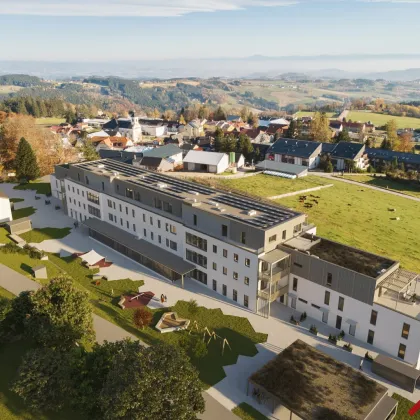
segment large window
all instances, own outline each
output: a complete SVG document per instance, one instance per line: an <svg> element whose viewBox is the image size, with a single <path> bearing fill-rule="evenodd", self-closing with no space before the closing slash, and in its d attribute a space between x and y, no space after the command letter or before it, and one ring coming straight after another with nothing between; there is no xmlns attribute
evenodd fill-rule
<svg viewBox="0 0 420 420"><path fill-rule="evenodd" d="M101 218L101 214L100 209L94 207L90 205L88 205L88 210L89 214L90 214L98 218Z"/></svg>
<svg viewBox="0 0 420 420"><path fill-rule="evenodd" d="M246 244L246 232L241 232L241 242L242 244Z"/></svg>
<svg viewBox="0 0 420 420"><path fill-rule="evenodd" d="M107 201L108 205L108 207L112 208L112 202L109 198Z"/></svg>
<svg viewBox="0 0 420 420"><path fill-rule="evenodd" d="M374 310L372 310L371 313L370 324L375 325L376 325L378 312Z"/></svg>
<svg viewBox="0 0 420 420"><path fill-rule="evenodd" d="M406 346L405 344L401 344L399 345L398 356L399 358L404 360L406 351Z"/></svg>
<svg viewBox="0 0 420 420"><path fill-rule="evenodd" d="M186 243L200 249L204 251L207 251L207 240L199 237L187 232L186 235Z"/></svg>
<svg viewBox="0 0 420 420"><path fill-rule="evenodd" d="M324 302L324 304L329 305L330 301L330 293L329 291L325 291Z"/></svg>
<svg viewBox="0 0 420 420"><path fill-rule="evenodd" d="M233 290L233 299L236 303L237 299L237 292L234 288Z"/></svg>
<svg viewBox="0 0 420 420"><path fill-rule="evenodd" d="M222 225L222 236L227 237L228 233L228 229L227 225Z"/></svg>
<svg viewBox="0 0 420 420"><path fill-rule="evenodd" d="M374 332L373 330L369 330L368 333L367 342L372 345L373 345L374 339Z"/></svg>
<svg viewBox="0 0 420 420"><path fill-rule="evenodd" d="M99 205L99 195L88 192L87 195L87 200L95 204Z"/></svg>
<svg viewBox="0 0 420 420"><path fill-rule="evenodd" d="M402 333L402 338L408 339L410 329L410 325L406 323L403 324Z"/></svg>
<svg viewBox="0 0 420 420"><path fill-rule="evenodd" d="M159 198L154 198L154 204L155 208L160 209L162 209L162 200L158 199Z"/></svg>
<svg viewBox="0 0 420 420"><path fill-rule="evenodd" d="M249 306L249 297L246 295L244 295L244 306L247 307Z"/></svg>
<svg viewBox="0 0 420 420"><path fill-rule="evenodd" d="M163 210L166 212L171 213L173 212L173 208L171 203L167 202L163 202Z"/></svg>
<svg viewBox="0 0 420 420"><path fill-rule="evenodd" d="M195 269L191 272L190 277L202 283L207 285L207 274L197 269Z"/></svg>
<svg viewBox="0 0 420 420"><path fill-rule="evenodd" d="M339 297L338 306L338 310L343 311L344 307L344 299L343 297Z"/></svg>
<svg viewBox="0 0 420 420"><path fill-rule="evenodd" d="M293 280L293 291L297 291L298 283L298 278L294 277Z"/></svg>
<svg viewBox="0 0 420 420"><path fill-rule="evenodd" d="M332 284L332 273L327 273L327 286L331 286Z"/></svg>
<svg viewBox="0 0 420 420"><path fill-rule="evenodd" d="M188 249L186 249L186 258L187 260L192 262L203 267L203 268L207 268L207 257L204 256Z"/></svg>

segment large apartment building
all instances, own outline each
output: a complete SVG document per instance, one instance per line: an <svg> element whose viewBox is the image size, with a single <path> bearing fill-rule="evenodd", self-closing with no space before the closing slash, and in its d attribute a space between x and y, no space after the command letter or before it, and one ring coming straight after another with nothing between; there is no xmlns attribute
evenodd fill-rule
<svg viewBox="0 0 420 420"><path fill-rule="evenodd" d="M272 283L272 291L268 290L268 261L275 271L282 268L283 253L276 249L278 245L297 236L308 228L305 215L282 207L159 174L110 159L71 165L57 166L51 182L53 196L61 199L67 214L89 228L90 236L174 281L182 281L187 276L222 295L253 311L267 311L269 300L273 301L280 292L280 282ZM281 284L282 292L287 292L287 285Z"/></svg>
<svg viewBox="0 0 420 420"><path fill-rule="evenodd" d="M266 318L273 313L273 305L281 310L281 304L289 306L336 329L338 335L341 330L373 347L419 367L420 335L420 311L414 296L418 275L401 268L398 262L318 237L315 227L307 224L306 215L272 204L142 169L110 159L103 160L77 164L57 166L51 181L53 195L61 200L68 215L87 226L91 237L175 282L183 283L186 276Z"/></svg>

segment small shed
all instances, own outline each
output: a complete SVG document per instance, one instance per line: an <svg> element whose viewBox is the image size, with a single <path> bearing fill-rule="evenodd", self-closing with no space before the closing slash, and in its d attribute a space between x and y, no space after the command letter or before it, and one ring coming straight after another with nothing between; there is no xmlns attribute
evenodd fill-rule
<svg viewBox="0 0 420 420"><path fill-rule="evenodd" d="M47 272L47 268L43 265L39 265L37 266L32 268L32 270L33 274L36 279L47 279L48 277Z"/></svg>
<svg viewBox="0 0 420 420"><path fill-rule="evenodd" d="M372 372L384 378L406 390L410 392L414 392L418 380L420 376L420 370L418 370L412 366L385 355L379 354L374 360L372 364Z"/></svg>
<svg viewBox="0 0 420 420"><path fill-rule="evenodd" d="M6 223L6 227L10 234L14 234L18 235L32 230L32 223L30 218L29 217L25 217L19 219L13 220Z"/></svg>
<svg viewBox="0 0 420 420"><path fill-rule="evenodd" d="M308 167L306 166L299 165L269 160L265 160L257 164L256 167L259 170L263 170L264 174L277 176L291 179L300 178L308 175Z"/></svg>

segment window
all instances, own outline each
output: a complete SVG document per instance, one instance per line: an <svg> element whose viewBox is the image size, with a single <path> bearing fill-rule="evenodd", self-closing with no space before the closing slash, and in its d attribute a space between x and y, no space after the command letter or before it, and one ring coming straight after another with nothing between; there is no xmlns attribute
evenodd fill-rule
<svg viewBox="0 0 420 420"><path fill-rule="evenodd" d="M122 212L122 206L123 205L119 204L119 211Z"/></svg>
<svg viewBox="0 0 420 420"><path fill-rule="evenodd" d="M164 212L165 211L169 213L172 213L173 212L173 208L171 203L167 202L164 202L163 205Z"/></svg>
<svg viewBox="0 0 420 420"><path fill-rule="evenodd" d="M324 302L324 304L329 305L330 301L330 293L329 291L325 291Z"/></svg>
<svg viewBox="0 0 420 420"><path fill-rule="evenodd" d="M153 226L153 219L151 215L150 218L150 225Z"/></svg>
<svg viewBox="0 0 420 420"><path fill-rule="evenodd" d="M399 358L404 360L405 356L406 349L406 345L402 344L399 345L398 356Z"/></svg>
<svg viewBox="0 0 420 420"><path fill-rule="evenodd" d="M234 262L238 262L238 258L239 260L238 255L238 254L234 254Z"/></svg>
<svg viewBox="0 0 420 420"><path fill-rule="evenodd" d="M223 257L227 258L228 254L228 251L225 249L223 249Z"/></svg>
<svg viewBox="0 0 420 420"><path fill-rule="evenodd" d="M68 185L68 191L70 191L70 185Z"/></svg>
<svg viewBox="0 0 420 420"><path fill-rule="evenodd" d="M90 205L88 205L88 210L89 214L90 214L100 219L101 215L100 209L94 207Z"/></svg>
<svg viewBox="0 0 420 420"><path fill-rule="evenodd" d="M80 173L76 174L78 175L78 181L80 181ZM70 191L70 186L69 189Z"/></svg>
<svg viewBox="0 0 420 420"><path fill-rule="evenodd" d="M295 262L293 263L295 267L296 266L300 268L303 268L303 265L299 263Z"/></svg>
<svg viewBox="0 0 420 420"><path fill-rule="evenodd" d="M89 192L87 194L87 200L95 204L99 205L99 196L95 194L93 194Z"/></svg>
<svg viewBox="0 0 420 420"><path fill-rule="evenodd" d="M108 215L110 221L113 221L113 216L110 212Z"/></svg>
<svg viewBox="0 0 420 420"><path fill-rule="evenodd" d="M212 265L213 270L217 270L217 263L213 262Z"/></svg>
<svg viewBox="0 0 420 420"><path fill-rule="evenodd" d="M298 278L294 277L293 280L293 291L297 291L298 283Z"/></svg>
<svg viewBox="0 0 420 420"><path fill-rule="evenodd" d="M378 312L374 310L373 309L371 313L370 324L375 325L376 325Z"/></svg>
<svg viewBox="0 0 420 420"><path fill-rule="evenodd" d="M84 197L84 191L82 191L82 197Z"/></svg>
<svg viewBox="0 0 420 420"><path fill-rule="evenodd" d="M225 267L223 267L223 274L226 275L227 275L227 268Z"/></svg>
<svg viewBox="0 0 420 420"><path fill-rule="evenodd" d="M244 295L244 306L247 307L249 306L249 297L246 295Z"/></svg>
<svg viewBox="0 0 420 420"><path fill-rule="evenodd" d="M323 311L322 316L322 322L327 323L328 323L328 312Z"/></svg>
<svg viewBox="0 0 420 420"><path fill-rule="evenodd" d="M227 237L228 233L228 229L227 225L222 225L222 235L223 237Z"/></svg>
<svg viewBox="0 0 420 420"><path fill-rule="evenodd" d="M128 207L127 206L125 207L126 213L128 216Z"/></svg>
<svg viewBox="0 0 420 420"><path fill-rule="evenodd" d="M170 243L170 247L171 249L176 251L177 249L177 243L171 240ZM206 265L207 263L207 258L206 260ZM207 280L206 283L207 285Z"/></svg>
<svg viewBox="0 0 420 420"><path fill-rule="evenodd" d="M126 197L132 199L134 198L134 193L132 189L128 188L126 188Z"/></svg>
<svg viewBox="0 0 420 420"><path fill-rule="evenodd" d="M114 201L113 204L113 208L116 209L116 205Z"/></svg>
<svg viewBox="0 0 420 420"><path fill-rule="evenodd" d="M216 291L217 291L217 281L213 279L212 284L213 282L213 290Z"/></svg>
<svg viewBox="0 0 420 420"><path fill-rule="evenodd" d="M86 209L86 205L84 204L83 203L83 208Z"/></svg>
<svg viewBox="0 0 420 420"><path fill-rule="evenodd" d="M89 185L89 179L86 175L85 180L87 185Z"/></svg>
<svg viewBox="0 0 420 420"><path fill-rule="evenodd" d="M132 209L132 216L134 219L135 215L135 211L136 210Z"/></svg>
<svg viewBox="0 0 420 420"><path fill-rule="evenodd" d="M224 285L222 287L222 292L225 297L227 294L227 287L228 286Z"/></svg>
<svg viewBox="0 0 420 420"><path fill-rule="evenodd" d="M410 329L410 325L406 323L403 324L402 333L402 338L408 339Z"/></svg>
<svg viewBox="0 0 420 420"><path fill-rule="evenodd" d="M370 330L368 332L367 342L372 345L373 345L374 339L374 331Z"/></svg>
<svg viewBox="0 0 420 420"><path fill-rule="evenodd" d="M105 185L103 181L102 183L102 191L106 190L105 189Z"/></svg>
<svg viewBox="0 0 420 420"><path fill-rule="evenodd" d="M282 239L285 240L286 238L286 230L283 230L282 235Z"/></svg>
<svg viewBox="0 0 420 420"><path fill-rule="evenodd" d="M161 235L158 235L158 243L161 244Z"/></svg>
<svg viewBox="0 0 420 420"><path fill-rule="evenodd" d="M246 258L245 259L245 266L250 267L250 259Z"/></svg>
<svg viewBox="0 0 420 420"><path fill-rule="evenodd" d="M158 199L159 198L154 198L154 204L155 208L160 209L162 209L162 200Z"/></svg>
<svg viewBox="0 0 420 420"><path fill-rule="evenodd" d="M193 217L193 223L196 227L197 223L197 215L194 214Z"/></svg>
<svg viewBox="0 0 420 420"><path fill-rule="evenodd" d="M176 226L172 225L170 225L170 231L171 233L176 235Z"/></svg>
<svg viewBox="0 0 420 420"><path fill-rule="evenodd" d="M169 231L169 225L167 222L165 225L165 229L168 233Z"/></svg>
<svg viewBox="0 0 420 420"><path fill-rule="evenodd" d="M301 229L301 224L297 224L299 225L294 226L294 234L295 234L301 231L302 227Z"/></svg>
<svg viewBox="0 0 420 420"><path fill-rule="evenodd" d="M277 235L271 235L273 236L269 237L269 243L275 242L277 238Z"/></svg>
<svg viewBox="0 0 420 420"><path fill-rule="evenodd" d="M146 220L146 216L147 215L143 214L143 221L145 224Z"/></svg>
<svg viewBox="0 0 420 420"><path fill-rule="evenodd" d="M72 200L71 202L71 197L69 197L69 201L71 204Z"/></svg>
<svg viewBox="0 0 420 420"><path fill-rule="evenodd" d="M144 237L147 237L147 230L145 229L143 229L143 233Z"/></svg>
<svg viewBox="0 0 420 420"><path fill-rule="evenodd" d="M124 219L120 218L120 223L122 227L123 224L123 220Z"/></svg>
<svg viewBox="0 0 420 420"><path fill-rule="evenodd" d="M158 225L159 230L161 227L161 221L159 220L157 221Z"/></svg>
<svg viewBox="0 0 420 420"><path fill-rule="evenodd" d="M319 308L321 307L315 304L311 304L311 306L317 309L321 309Z"/></svg>
<svg viewBox="0 0 420 420"><path fill-rule="evenodd" d="M309 302L301 298L298 298L298 300L305 304L306 304L308 303Z"/></svg>
<svg viewBox="0 0 420 420"><path fill-rule="evenodd" d="M207 251L207 240L187 232L186 235L186 243L200 249L204 251Z"/></svg>
<svg viewBox="0 0 420 420"><path fill-rule="evenodd" d="M136 232L136 226L137 225L133 224L133 231Z"/></svg>
<svg viewBox="0 0 420 420"><path fill-rule="evenodd" d="M233 299L236 303L237 301L237 292L234 288L233 290Z"/></svg>
<svg viewBox="0 0 420 420"><path fill-rule="evenodd" d="M151 235L151 240L154 240L154 234L152 231L150 235Z"/></svg>
<svg viewBox="0 0 420 420"><path fill-rule="evenodd" d="M217 253L217 246L215 245L213 245L213 253Z"/></svg>
<svg viewBox="0 0 420 420"><path fill-rule="evenodd" d="M241 242L242 244L246 244L246 232L241 232Z"/></svg>
<svg viewBox="0 0 420 420"><path fill-rule="evenodd" d="M108 207L112 208L112 202L109 198L107 201L108 205Z"/></svg>
<svg viewBox="0 0 420 420"><path fill-rule="evenodd" d="M336 329L337 329L341 330L342 326L342 317L338 315L337 314L336 321Z"/></svg>
<svg viewBox="0 0 420 420"><path fill-rule="evenodd" d="M116 187L118 193L119 190L119 185L117 183Z"/></svg>
<svg viewBox="0 0 420 420"><path fill-rule="evenodd" d="M134 198L135 200L140 202L141 200L141 196L139 192L137 191L136 190Z"/></svg>
<svg viewBox="0 0 420 420"><path fill-rule="evenodd" d="M190 277L202 283L207 285L207 274L197 269L195 269L190 273Z"/></svg>
<svg viewBox="0 0 420 420"><path fill-rule="evenodd" d="M327 275L327 286L331 286L332 284L332 275L333 274L329 273Z"/></svg>
<svg viewBox="0 0 420 420"><path fill-rule="evenodd" d="M233 278L234 280L238 280L238 273L237 272L233 272Z"/></svg>
<svg viewBox="0 0 420 420"><path fill-rule="evenodd" d="M356 329L356 325L354 324L350 324L349 327L349 335L354 336L355 336Z"/></svg>
<svg viewBox="0 0 420 420"><path fill-rule="evenodd" d="M130 222L126 221L126 225L129 230L129 223Z"/></svg>
<svg viewBox="0 0 420 420"><path fill-rule="evenodd" d="M249 277L244 277L244 284L248 286L249 286Z"/></svg>
<svg viewBox="0 0 420 420"><path fill-rule="evenodd" d="M343 297L339 297L338 306L338 310L343 311L344 305L344 299Z"/></svg>
<svg viewBox="0 0 420 420"><path fill-rule="evenodd" d="M80 195L79 189L77 189L77 195Z"/></svg>
<svg viewBox="0 0 420 420"><path fill-rule="evenodd" d="M192 262L203 267L203 268L207 268L207 257L204 256L194 251L192 251L188 249L186 249L186 258L187 260Z"/></svg>

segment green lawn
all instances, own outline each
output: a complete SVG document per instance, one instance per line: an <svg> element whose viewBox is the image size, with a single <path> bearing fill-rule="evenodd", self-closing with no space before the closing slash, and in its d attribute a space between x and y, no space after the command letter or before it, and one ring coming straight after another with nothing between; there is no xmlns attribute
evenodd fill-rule
<svg viewBox="0 0 420 420"><path fill-rule="evenodd" d="M420 213L420 203L401 197L365 188L361 185L353 185L338 181L332 181L333 187L317 191L314 195L319 196L318 205L314 204L312 208L305 208L297 195L276 201L281 204L309 214L309 221L315 223L318 228L318 234L327 238L366 250L375 253L399 260L404 268L415 271L420 273L420 257L418 253L420 246L420 225L417 221ZM399 216L399 222L390 219ZM396 212L390 212L388 208L395 208Z"/></svg>
<svg viewBox="0 0 420 420"><path fill-rule="evenodd" d="M232 411L235 415L244 420L268 420L268 418L262 414L257 410L248 404L246 403L242 403L238 405L240 406L235 407Z"/></svg>
<svg viewBox="0 0 420 420"><path fill-rule="evenodd" d="M12 293L1 287L0 288L0 296L4 298L11 299L15 297Z"/></svg>
<svg viewBox="0 0 420 420"><path fill-rule="evenodd" d="M7 235L10 233L5 229L6 228L0 227L0 244L5 244L11 242Z"/></svg>
<svg viewBox="0 0 420 420"><path fill-rule="evenodd" d="M419 412L412 416L409 415L408 412L414 404L413 402L405 398L398 394L394 393L391 397L397 400L399 404L398 405L397 414L394 419L395 420L420 420L420 414Z"/></svg>
<svg viewBox="0 0 420 420"><path fill-rule="evenodd" d="M366 122L370 121L376 126L383 126L389 121L393 119L396 120L398 128L420 128L420 118L404 117L392 116L388 115L369 112L359 111L350 111L347 120Z"/></svg>
<svg viewBox="0 0 420 420"><path fill-rule="evenodd" d="M13 220L14 220L30 216L36 212L36 209L33 207L25 207L27 208L16 209L18 210L13 210L12 213Z"/></svg>
<svg viewBox="0 0 420 420"><path fill-rule="evenodd" d="M44 194L51 193L51 185L48 183L35 181L30 183L17 185L13 189L20 190L32 190L36 191L37 194Z"/></svg>
<svg viewBox="0 0 420 420"><path fill-rule="evenodd" d="M308 176L303 178L292 180L266 175L258 175L249 177L236 179L212 179L207 181L211 184L227 188L248 194L254 194L263 197L268 197L316 187L324 185L331 184L330 180L321 177L313 176Z"/></svg>
<svg viewBox="0 0 420 420"><path fill-rule="evenodd" d="M18 235L28 243L39 243L45 240L54 239L61 239L65 237L70 234L72 228L48 228L34 229L31 231Z"/></svg>
<svg viewBox="0 0 420 420"><path fill-rule="evenodd" d="M25 200L21 198L10 198L10 202L13 203L17 203L22 202Z"/></svg>
<svg viewBox="0 0 420 420"><path fill-rule="evenodd" d="M370 185L379 187L395 191L406 194L412 196L420 198L420 183L416 184L410 184L400 183L396 181L390 180L384 177L375 177L371 175L362 175L346 176L345 174L344 178L347 179L363 183Z"/></svg>
<svg viewBox="0 0 420 420"><path fill-rule="evenodd" d="M315 112L305 111L298 111L294 116L298 118L307 117L309 116L312 117L314 116ZM329 113L326 113L327 117L331 119L332 118L335 116L337 116L337 114L331 112L327 112Z"/></svg>
<svg viewBox="0 0 420 420"><path fill-rule="evenodd" d="M58 125L65 122L65 119L63 118L58 118L52 117L50 118L46 117L44 118L36 118L36 124L39 125L50 126L54 125Z"/></svg>

